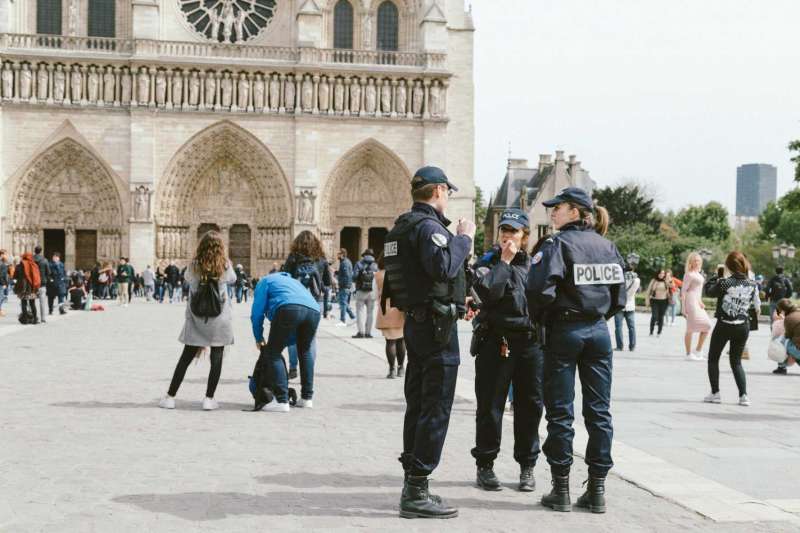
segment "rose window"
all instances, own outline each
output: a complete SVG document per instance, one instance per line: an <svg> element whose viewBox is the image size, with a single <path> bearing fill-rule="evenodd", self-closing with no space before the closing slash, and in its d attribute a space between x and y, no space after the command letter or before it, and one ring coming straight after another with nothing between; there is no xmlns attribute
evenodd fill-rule
<svg viewBox="0 0 800 533"><path fill-rule="evenodd" d="M259 35L268 25L272 19L276 8L277 0L179 0L182 12L195 31L210 40L227 43L243 43Z"/></svg>

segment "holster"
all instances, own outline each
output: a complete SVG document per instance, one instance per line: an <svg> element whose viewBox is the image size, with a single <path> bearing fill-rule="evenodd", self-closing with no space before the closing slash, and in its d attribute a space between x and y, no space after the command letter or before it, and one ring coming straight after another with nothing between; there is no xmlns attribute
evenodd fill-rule
<svg viewBox="0 0 800 533"><path fill-rule="evenodd" d="M489 330L488 324L484 323L479 323L473 327L473 333L470 345L470 354L475 358L479 353L481 348L487 337Z"/></svg>
<svg viewBox="0 0 800 533"><path fill-rule="evenodd" d="M458 318L458 313L455 303L444 304L434 301L431 304L431 317L434 328L434 342L440 345L445 346L449 344L451 339L453 326L456 322Z"/></svg>

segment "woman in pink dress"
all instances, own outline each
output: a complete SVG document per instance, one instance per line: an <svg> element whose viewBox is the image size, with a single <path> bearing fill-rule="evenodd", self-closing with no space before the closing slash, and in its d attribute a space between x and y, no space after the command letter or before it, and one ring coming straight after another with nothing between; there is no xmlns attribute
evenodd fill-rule
<svg viewBox="0 0 800 533"><path fill-rule="evenodd" d="M681 296L682 309L687 322L686 332L684 337L686 353L686 359L690 361L699 361L704 360L702 353L704 343L712 326L710 318L705 310L705 306L702 300L702 290L705 280L701 272L703 261L702 257L694 251L687 258ZM694 333L699 333L696 350L692 352L692 337Z"/></svg>

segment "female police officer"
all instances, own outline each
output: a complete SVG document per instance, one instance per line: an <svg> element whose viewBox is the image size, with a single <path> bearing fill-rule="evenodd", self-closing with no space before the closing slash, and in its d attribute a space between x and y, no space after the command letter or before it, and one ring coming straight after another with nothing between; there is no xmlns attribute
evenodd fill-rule
<svg viewBox="0 0 800 533"><path fill-rule="evenodd" d="M588 489L579 499L577 505L598 513L605 512L604 483L607 472L612 467L611 446L613 432L610 411L610 393L612 370L612 347L606 320L623 308L625 303L623 260L615 245L604 237L608 227L608 214L604 208L595 207L589 193L577 187L569 187L542 205L552 209L551 217L554 227L561 232L547 241L539 252L534 255L528 279L527 294L532 315L543 320L546 325L544 376L544 396L548 434L543 450L551 467L554 485L551 493L542 498L542 504L558 511L570 511L569 472L572 461L574 383L576 366L581 380L584 422L589 436L585 458L589 471Z"/></svg>
<svg viewBox="0 0 800 533"><path fill-rule="evenodd" d="M503 413L510 383L514 388L514 458L520 466L519 490L529 492L535 489L533 470L540 451L538 429L542 413L542 352L538 344L529 314L525 291L530 262L526 249L530 231L527 215L521 209L507 209L501 216L499 223L500 242L475 265L475 279L473 286L481 302L480 311L474 321L472 351L475 356L476 426L476 446L471 450L477 465L477 485L486 490L500 490L500 483L493 470L493 463L500 449Z"/></svg>

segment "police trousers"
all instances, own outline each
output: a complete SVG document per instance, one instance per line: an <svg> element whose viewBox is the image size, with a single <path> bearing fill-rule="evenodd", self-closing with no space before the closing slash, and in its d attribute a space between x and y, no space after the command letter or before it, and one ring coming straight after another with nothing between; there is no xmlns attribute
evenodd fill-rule
<svg viewBox="0 0 800 533"><path fill-rule="evenodd" d="M534 466L541 450L538 429L543 409L542 391L543 355L541 347L526 337L506 337L508 344L508 357L501 357L501 337L490 333L481 345L480 351L475 360L476 426L476 445L471 452L478 466L492 466L500 450L504 407L510 384L513 384L514 396L513 402L514 414L514 460L522 466Z"/></svg>
<svg viewBox="0 0 800 533"><path fill-rule="evenodd" d="M439 464L449 424L460 358L456 323L453 327L450 342L445 346L435 343L432 320L419 322L409 316L405 322L404 329L407 351L407 365L404 388L406 403L403 433L403 452L400 459L405 471L415 476L426 476L431 474Z"/></svg>
<svg viewBox="0 0 800 533"><path fill-rule="evenodd" d="M612 418L610 412L610 397L612 378L612 345L606 321L602 318L596 320L573 322L556 322L548 326L544 368L544 397L548 434L543 450L552 469L559 473L567 473L573 461L574 417L574 396L576 367L580 377L582 394L582 411L588 438L585 461L589 468L590 475L604 477L612 466L611 449L613 434Z"/></svg>

